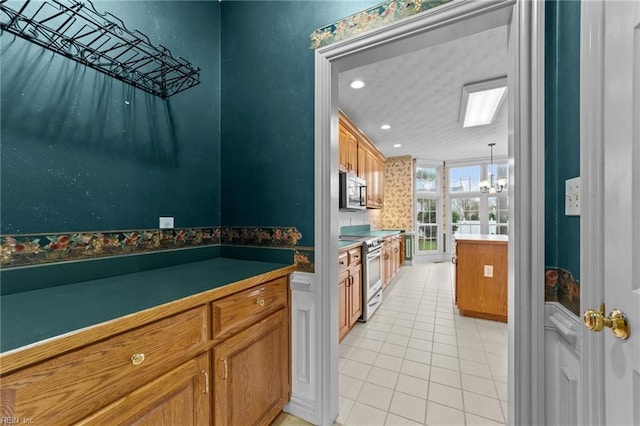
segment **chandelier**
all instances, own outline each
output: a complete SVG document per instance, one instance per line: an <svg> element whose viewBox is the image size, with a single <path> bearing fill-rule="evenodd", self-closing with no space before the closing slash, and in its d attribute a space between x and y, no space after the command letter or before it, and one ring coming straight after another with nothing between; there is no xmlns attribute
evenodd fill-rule
<svg viewBox="0 0 640 426"><path fill-rule="evenodd" d="M506 178L498 178L496 182L494 176L492 172L493 168L493 147L496 143L489 143L488 145L490 148L491 152L489 180L484 180L479 182L478 185L481 193L486 193L493 194L502 192L505 187L507 183Z"/></svg>

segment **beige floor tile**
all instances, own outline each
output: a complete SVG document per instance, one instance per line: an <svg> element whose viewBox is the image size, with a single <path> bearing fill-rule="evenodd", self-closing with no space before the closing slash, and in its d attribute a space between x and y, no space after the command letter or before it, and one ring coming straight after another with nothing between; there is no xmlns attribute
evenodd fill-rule
<svg viewBox="0 0 640 426"><path fill-rule="evenodd" d="M356 401L373 407L388 411L393 393L392 389L377 385L366 381L360 391Z"/></svg>
<svg viewBox="0 0 640 426"><path fill-rule="evenodd" d="M494 382L498 396L501 401L508 401L508 385L507 383L499 382Z"/></svg>
<svg viewBox="0 0 640 426"><path fill-rule="evenodd" d="M431 366L431 370L429 380L436 383L443 384L449 386L458 388L462 388L461 381L460 372L433 366Z"/></svg>
<svg viewBox="0 0 640 426"><path fill-rule="evenodd" d="M420 426L424 423L418 423L406 418L396 415L392 413L388 413L385 424L385 426Z"/></svg>
<svg viewBox="0 0 640 426"><path fill-rule="evenodd" d="M371 364L372 365L377 357L378 353L374 351L367 350L358 348L355 348L350 355L349 359L367 364Z"/></svg>
<svg viewBox="0 0 640 426"><path fill-rule="evenodd" d="M422 379L429 379L431 369L430 365L409 360L405 358L401 367L400 372L403 374L408 375Z"/></svg>
<svg viewBox="0 0 640 426"><path fill-rule="evenodd" d="M356 402L351 409L349 415L344 423L345 426L365 426L384 425L387 413L386 411Z"/></svg>
<svg viewBox="0 0 640 426"><path fill-rule="evenodd" d="M491 379L487 379L480 377L463 373L462 376L462 386L464 390L480 394L489 397L498 399L498 395L496 389L495 382Z"/></svg>
<svg viewBox="0 0 640 426"><path fill-rule="evenodd" d="M451 335L439 333L437 328L435 330L433 338L434 342L437 342L452 345L458 345L458 340L456 336L457 335Z"/></svg>
<svg viewBox="0 0 640 426"><path fill-rule="evenodd" d="M372 321L367 324L367 328L371 331L373 330L380 331L386 333L388 333L392 326L391 324L380 322Z"/></svg>
<svg viewBox="0 0 640 426"><path fill-rule="evenodd" d="M432 382L431 382L429 386L428 400L440 404L462 410L463 408L463 395L460 389Z"/></svg>
<svg viewBox="0 0 640 426"><path fill-rule="evenodd" d="M410 375L400 374L397 382L395 390L399 392L405 393L422 399L427 399L429 381L415 377Z"/></svg>
<svg viewBox="0 0 640 426"><path fill-rule="evenodd" d="M426 404L426 400L399 392L394 392L389 411L394 414L410 419L419 423L423 423L425 420Z"/></svg>
<svg viewBox="0 0 640 426"><path fill-rule="evenodd" d="M370 339L371 338L363 338L358 342L357 346L358 348L372 351L379 352L383 344L383 341Z"/></svg>
<svg viewBox="0 0 640 426"><path fill-rule="evenodd" d="M387 335L386 342L391 343L397 345L405 346L406 347L409 341L409 336L403 336L392 334L391 333Z"/></svg>
<svg viewBox="0 0 640 426"><path fill-rule="evenodd" d="M407 348L407 351L405 352L404 359L422 363L427 364L431 363L431 352L417 349L413 348Z"/></svg>
<svg viewBox="0 0 640 426"><path fill-rule="evenodd" d="M482 417L466 412L466 426L496 426L503 425L506 423L499 422Z"/></svg>
<svg viewBox="0 0 640 426"><path fill-rule="evenodd" d="M394 389L399 375L399 373L394 371L373 366L366 379L367 382L392 389Z"/></svg>
<svg viewBox="0 0 640 426"><path fill-rule="evenodd" d="M432 341L430 340L419 339L414 337L411 337L407 345L410 348L416 349L424 351L431 351L432 349Z"/></svg>
<svg viewBox="0 0 640 426"><path fill-rule="evenodd" d="M499 422L504 422L504 417L502 412L502 408L498 399L491 398L471 392L464 391L464 403L465 411L483 417Z"/></svg>
<svg viewBox="0 0 640 426"><path fill-rule="evenodd" d="M465 416L463 411L450 407L435 403L431 401L428 401L426 415L426 424L430 426L459 426L465 424Z"/></svg>
<svg viewBox="0 0 640 426"><path fill-rule="evenodd" d="M349 333L343 339L340 343L343 345L346 345L355 347L361 339L362 338L360 335Z"/></svg>
<svg viewBox="0 0 640 426"><path fill-rule="evenodd" d="M375 366L393 371L399 372L402 364L403 360L402 358L392 356L384 354L378 354L378 355L374 363Z"/></svg>
<svg viewBox="0 0 640 426"><path fill-rule="evenodd" d="M407 346L398 345L386 342L381 347L379 352L388 355L394 356L399 358L403 358L407 349Z"/></svg>
<svg viewBox="0 0 640 426"><path fill-rule="evenodd" d="M457 345L451 345L437 342L433 342L433 353L436 353L457 357L459 356L458 349Z"/></svg>
<svg viewBox="0 0 640 426"><path fill-rule="evenodd" d="M433 340L433 330L426 330L418 329L414 328L411 332L411 337L426 340Z"/></svg>
<svg viewBox="0 0 640 426"><path fill-rule="evenodd" d="M341 424L345 424L347 418L355 402L354 400L350 399L340 396L339 399L339 411L338 416L335 423Z"/></svg>
<svg viewBox="0 0 640 426"><path fill-rule="evenodd" d="M490 368L492 376L495 381L504 383L508 383L508 369L506 368L501 368L489 365Z"/></svg>
<svg viewBox="0 0 640 426"><path fill-rule="evenodd" d="M489 365L487 364L469 360L461 359L460 364L461 371L464 373L486 378L491 379L493 378Z"/></svg>
<svg viewBox="0 0 640 426"><path fill-rule="evenodd" d="M369 339L381 341L385 341L387 337L388 333L383 331L373 329L369 329L366 334L365 337Z"/></svg>
<svg viewBox="0 0 640 426"><path fill-rule="evenodd" d="M402 336L411 336L412 328L413 327L407 327L395 325L390 329L389 334L392 334Z"/></svg>
<svg viewBox="0 0 640 426"><path fill-rule="evenodd" d="M364 383L364 381L340 374L339 377L339 395L350 399L355 400L357 397Z"/></svg>
<svg viewBox="0 0 640 426"><path fill-rule="evenodd" d="M458 358L440 354L436 354L432 354L431 365L434 366L451 370L456 371L460 371L460 364L461 360Z"/></svg>
<svg viewBox="0 0 640 426"><path fill-rule="evenodd" d="M346 360L345 364L340 370L342 374L361 380L365 380L369 373L371 369L371 365L352 360Z"/></svg>

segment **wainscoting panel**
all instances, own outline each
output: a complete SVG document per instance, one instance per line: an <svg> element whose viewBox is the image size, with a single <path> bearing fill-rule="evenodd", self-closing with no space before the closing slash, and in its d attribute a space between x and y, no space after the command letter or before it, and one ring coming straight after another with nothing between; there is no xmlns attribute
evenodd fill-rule
<svg viewBox="0 0 640 426"><path fill-rule="evenodd" d="M315 277L312 273L294 272L291 278L291 286L292 304L291 308L292 322L292 395L290 403L285 407L285 411L316 425L318 420L317 394L316 389L319 383L317 376L319 369L317 363L318 346L316 329L318 325L318 321L316 313L314 285Z"/></svg>
<svg viewBox="0 0 640 426"><path fill-rule="evenodd" d="M582 325L578 317L558 302L546 302L545 307L545 385L546 425L570 426L582 424L582 399L579 391L581 382L580 377L581 368L580 361L581 353Z"/></svg>

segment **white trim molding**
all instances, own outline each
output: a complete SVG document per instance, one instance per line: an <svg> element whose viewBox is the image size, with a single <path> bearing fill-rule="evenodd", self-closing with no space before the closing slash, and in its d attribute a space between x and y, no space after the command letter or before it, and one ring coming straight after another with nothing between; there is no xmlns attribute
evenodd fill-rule
<svg viewBox="0 0 640 426"><path fill-rule="evenodd" d="M510 232L509 277L509 424L544 424L544 304L542 287L544 282L544 203L540 202L544 197L544 2L523 0L458 0L343 41L317 49L315 55L315 245L318 333L320 343L318 347L318 383L317 402L321 406L317 424L332 425L338 414L338 368L337 303L338 179L337 85L338 73L503 25L509 25L511 68L509 75L509 155L510 161L509 200L511 223Z"/></svg>
<svg viewBox="0 0 640 426"><path fill-rule="evenodd" d="M292 391L291 400L284 410L313 424L319 423L319 412L317 402L318 375L317 354L318 353L316 303L315 286L315 275L308 273L294 272L291 276L291 369Z"/></svg>
<svg viewBox="0 0 640 426"><path fill-rule="evenodd" d="M604 210L605 206L604 199L604 86L604 0L599 0L581 2L580 101L580 151L581 161L580 170L582 192L581 196L580 245L581 311L591 307L598 308L604 301ZM586 327L582 327L583 339L582 373L583 411L582 416L585 425L605 425L605 409L602 391L605 387L604 368L604 334L590 332Z"/></svg>

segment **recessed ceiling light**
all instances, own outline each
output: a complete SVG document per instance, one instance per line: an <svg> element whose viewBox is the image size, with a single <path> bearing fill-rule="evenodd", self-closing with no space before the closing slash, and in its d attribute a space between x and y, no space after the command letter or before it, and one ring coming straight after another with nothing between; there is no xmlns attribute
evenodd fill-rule
<svg viewBox="0 0 640 426"><path fill-rule="evenodd" d="M398 148L402 146L402 145L398 143L393 145L394 148Z"/></svg>
<svg viewBox="0 0 640 426"><path fill-rule="evenodd" d="M363 81L359 80L355 80L349 85L354 89L359 89L364 87L365 85L365 83Z"/></svg>
<svg viewBox="0 0 640 426"><path fill-rule="evenodd" d="M382 126L381 124L381 129L386 130L390 129L392 127L388 124L383 124Z"/></svg>

